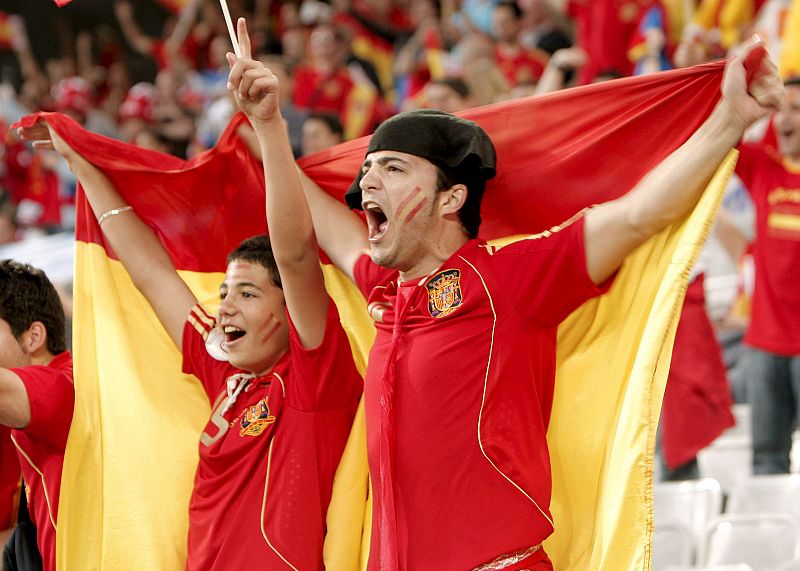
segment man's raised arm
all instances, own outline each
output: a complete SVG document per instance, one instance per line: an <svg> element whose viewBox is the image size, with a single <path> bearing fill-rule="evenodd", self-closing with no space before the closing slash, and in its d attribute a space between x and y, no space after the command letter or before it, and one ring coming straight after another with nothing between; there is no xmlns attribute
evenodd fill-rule
<svg viewBox="0 0 800 571"><path fill-rule="evenodd" d="M641 179L631 191L618 199L597 206L587 213L585 225L586 261L590 277L596 283L602 283L616 271L626 256L652 236L687 215L696 204L710 179L728 152L738 143L747 127L776 108L782 98L783 86L775 66L765 55L749 87L744 63L749 53L755 49L760 49L760 42L753 41L727 63L724 75L722 89L723 96L710 116L686 142Z"/></svg>
<svg viewBox="0 0 800 571"><path fill-rule="evenodd" d="M316 234L320 246L334 264L352 280L356 261L363 254L369 252L369 246L366 227L362 219L344 204L324 191L300 169L298 169L303 187L311 213Z"/></svg>

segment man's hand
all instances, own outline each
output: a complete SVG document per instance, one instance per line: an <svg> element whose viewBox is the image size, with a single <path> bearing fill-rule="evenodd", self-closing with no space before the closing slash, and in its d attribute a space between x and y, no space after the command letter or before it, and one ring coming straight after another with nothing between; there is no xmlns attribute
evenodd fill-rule
<svg viewBox="0 0 800 571"><path fill-rule="evenodd" d="M252 123L267 123L277 120L281 120L279 106L279 85L276 76L265 66L260 62L252 59L251 44L244 19L240 18L237 22L237 33L241 54L238 59L232 52L226 54L231 69L229 74L228 87L233 93L239 107L248 117Z"/></svg>
<svg viewBox="0 0 800 571"><path fill-rule="evenodd" d="M749 74L752 78L748 86L748 71L745 67L745 62L753 50L762 49L762 40L754 35L726 65L722 88L723 98L720 105L729 115L731 120L738 124L743 131L759 119L778 109L783 98L784 88L776 66L766 55L753 63L759 67Z"/></svg>

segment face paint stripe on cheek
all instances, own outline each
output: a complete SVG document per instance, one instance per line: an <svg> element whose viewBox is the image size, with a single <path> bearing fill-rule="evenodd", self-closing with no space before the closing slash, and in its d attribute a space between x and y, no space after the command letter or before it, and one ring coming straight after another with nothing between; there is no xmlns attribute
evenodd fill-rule
<svg viewBox="0 0 800 571"><path fill-rule="evenodd" d="M404 224L410 223L419 211L429 202L427 197L423 197L423 198L409 213L404 220Z"/></svg>
<svg viewBox="0 0 800 571"><path fill-rule="evenodd" d="M405 197L400 203L397 208L397 213L402 213L403 211L408 205L413 200L420 195L422 191L421 187L418 186Z"/></svg>
<svg viewBox="0 0 800 571"><path fill-rule="evenodd" d="M397 219L401 219L405 222L409 222L408 216L421 205L423 205L428 202L428 197L426 197L424 193L420 192L414 196L412 200L404 204L402 208L398 209L397 214Z"/></svg>
<svg viewBox="0 0 800 571"><path fill-rule="evenodd" d="M262 338L260 342L263 344L267 343L271 337L273 337L279 330L282 324L272 315L270 321L265 325L274 324L266 332Z"/></svg>

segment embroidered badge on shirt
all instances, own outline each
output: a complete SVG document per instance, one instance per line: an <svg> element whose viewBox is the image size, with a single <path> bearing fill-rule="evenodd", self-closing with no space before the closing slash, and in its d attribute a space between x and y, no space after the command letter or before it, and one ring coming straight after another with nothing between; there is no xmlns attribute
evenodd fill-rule
<svg viewBox="0 0 800 571"><path fill-rule="evenodd" d="M258 436L271 424L276 420L275 416L271 415L269 407L266 398L260 401L255 405L248 408L242 417L241 424L240 436Z"/></svg>
<svg viewBox="0 0 800 571"><path fill-rule="evenodd" d="M449 314L462 304L462 294L460 284L460 270L455 269L451 269L440 272L434 276L425 284L428 292L428 307L430 315L435 318L443 317Z"/></svg>

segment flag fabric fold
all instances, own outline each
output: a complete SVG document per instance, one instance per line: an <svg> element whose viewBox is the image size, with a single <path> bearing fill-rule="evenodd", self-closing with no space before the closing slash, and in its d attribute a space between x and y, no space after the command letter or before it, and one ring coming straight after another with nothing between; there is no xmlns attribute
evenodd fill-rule
<svg viewBox="0 0 800 571"><path fill-rule="evenodd" d="M180 374L179 355L104 240L84 198L79 195L76 234L75 366L76 410L65 461L57 544L59 569L181 569L185 555L186 511L197 454L197 438L209 409L196 382ZM627 261L609 294L584 305L559 330L559 371L548 438L553 459L554 496L552 506L557 532L546 544L557 569L648 569L652 518L651 492L655 430L669 362L670 349L690 265L708 229L731 158L691 217L648 242ZM540 231L565 220L585 206L619 197L693 133L719 99L722 63L629 79L475 109L462 114L484 126L497 145L499 174L486 191L482 237L493 240ZM244 119L236 117L215 148L187 162L93 135L59 114L43 114L63 138L107 174L129 204L159 235L180 273L201 301L212 301L225 266L225 254L243 238L265 230L262 168L236 134ZM364 424L359 414L336 478L325 549L327 569L347 571L364 568L370 526ZM326 191L340 198L357 171L369 140L364 137L302 160L301 165ZM361 296L343 275L325 263L326 284L338 306L362 371L373 333Z"/></svg>

